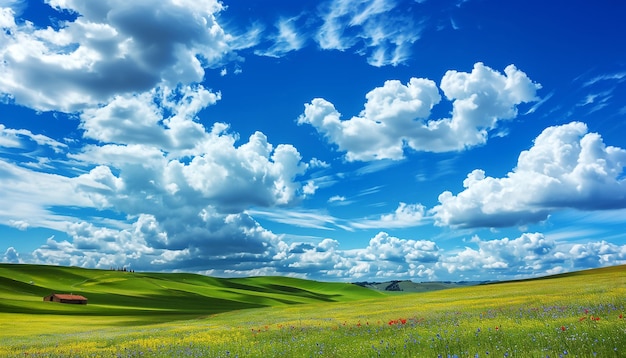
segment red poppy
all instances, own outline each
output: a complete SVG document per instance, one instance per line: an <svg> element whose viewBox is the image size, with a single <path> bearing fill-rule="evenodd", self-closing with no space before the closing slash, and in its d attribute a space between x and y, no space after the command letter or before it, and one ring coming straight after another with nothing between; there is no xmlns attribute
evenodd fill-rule
<svg viewBox="0 0 626 358"><path fill-rule="evenodd" d="M561 326L561 330L564 331L566 331L566 327L565 326Z"/></svg>

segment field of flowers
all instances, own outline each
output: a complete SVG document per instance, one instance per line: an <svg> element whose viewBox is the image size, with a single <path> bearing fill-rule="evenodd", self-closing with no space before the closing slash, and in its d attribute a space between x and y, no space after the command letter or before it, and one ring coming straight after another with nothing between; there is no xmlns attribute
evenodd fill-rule
<svg viewBox="0 0 626 358"><path fill-rule="evenodd" d="M583 274L549 279L476 286L427 293L391 295L381 299L366 299L353 302L308 304L235 311L191 320L159 324L125 326L121 321L110 327L64 333L62 327L55 326L54 316L38 321L38 325L49 325L51 332L34 336L1 333L0 357L78 357L93 356L118 357L418 357L626 357L626 272L623 266ZM74 317L76 326L89 317ZM1 327L8 327L6 322L0 317Z"/></svg>

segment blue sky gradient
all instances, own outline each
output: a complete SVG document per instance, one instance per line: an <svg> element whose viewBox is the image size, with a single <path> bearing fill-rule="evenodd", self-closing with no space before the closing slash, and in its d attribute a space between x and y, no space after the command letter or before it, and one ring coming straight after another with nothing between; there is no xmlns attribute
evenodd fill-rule
<svg viewBox="0 0 626 358"><path fill-rule="evenodd" d="M328 0L319 2L182 0L150 1L0 0L0 261L107 268L125 266L134 270L196 272L219 276L284 275L331 281L410 279L415 281L515 279L626 263L626 49L623 45L626 6L617 1L375 0Z"/></svg>

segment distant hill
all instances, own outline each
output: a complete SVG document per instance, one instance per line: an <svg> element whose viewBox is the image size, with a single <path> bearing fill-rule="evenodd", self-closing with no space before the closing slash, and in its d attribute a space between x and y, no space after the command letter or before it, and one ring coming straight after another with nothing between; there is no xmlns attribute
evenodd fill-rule
<svg viewBox="0 0 626 358"><path fill-rule="evenodd" d="M613 272L622 272L626 269L626 265L613 266L590 269L576 271L550 275L541 276L532 278L497 281L457 281L459 282L450 281L414 282L409 280L396 280L381 282L369 282L365 281L359 282L354 282L354 284L369 289L387 293L396 292L428 292L461 287L480 285L494 285L506 283L516 283L537 281L579 276L591 276L599 274L603 274Z"/></svg>
<svg viewBox="0 0 626 358"><path fill-rule="evenodd" d="M17 264L0 264L0 313L76 314L104 315L108 316L170 314L194 316L210 314L241 309L322 302L339 302L379 297L384 294L354 284L323 282L283 277L218 278L186 273L163 273L131 272L56 266ZM82 307L43 301L43 297L52 293L70 293L82 295L88 299L88 304Z"/></svg>
<svg viewBox="0 0 626 358"><path fill-rule="evenodd" d="M421 282L417 283L409 280L392 280L394 281L378 282L355 282L356 285L378 291L393 292L428 292L474 285L481 284L484 282L451 282L447 281L443 282Z"/></svg>

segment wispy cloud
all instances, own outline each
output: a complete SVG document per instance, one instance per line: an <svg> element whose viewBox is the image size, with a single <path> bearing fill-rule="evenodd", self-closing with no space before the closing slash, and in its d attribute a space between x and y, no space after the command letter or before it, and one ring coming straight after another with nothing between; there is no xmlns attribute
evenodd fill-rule
<svg viewBox="0 0 626 358"><path fill-rule="evenodd" d="M374 186L362 190L356 195L359 196L364 196L373 194L381 191L384 187L385 186Z"/></svg>
<svg viewBox="0 0 626 358"><path fill-rule="evenodd" d="M523 114L526 115L536 112L537 109L544 104L553 97L554 93L554 91L552 91L538 101L529 109Z"/></svg>
<svg viewBox="0 0 626 358"><path fill-rule="evenodd" d="M305 44L307 40L307 35L298 32L298 21L301 17L296 15L296 17L284 18L279 19L275 24L276 32L268 37L268 40L272 42L272 45L268 48L264 50L259 49L254 52L258 55L279 58L292 51L300 50Z"/></svg>
<svg viewBox="0 0 626 358"><path fill-rule="evenodd" d="M0 123L0 147L21 148L26 145L23 141L29 140L34 142L38 145L52 148L56 153L63 151L69 147L65 144L57 141L47 136L39 134L33 134L30 130L22 129L16 129L8 128L4 125Z"/></svg>
<svg viewBox="0 0 626 358"><path fill-rule="evenodd" d="M21 15L21 14L26 8L28 4L28 0L0 0L0 8L11 8L16 15Z"/></svg>
<svg viewBox="0 0 626 358"><path fill-rule="evenodd" d="M626 80L626 72L618 72L614 73L610 73L597 76L583 83L583 86L586 87L590 86L602 81L614 80L620 82Z"/></svg>
<svg viewBox="0 0 626 358"><path fill-rule="evenodd" d="M379 161L371 162L363 166L355 171L355 175L364 175L374 173L379 171L386 170L391 167L398 165L403 161L399 160L381 160Z"/></svg>
<svg viewBox="0 0 626 358"><path fill-rule="evenodd" d="M338 225L338 219L321 210L275 209L270 210L254 209L250 209L245 212L254 217L262 218L276 222L291 225L297 227L317 229L328 230L334 230L341 226Z"/></svg>
<svg viewBox="0 0 626 358"><path fill-rule="evenodd" d="M350 226L359 229L381 229L402 228L413 227L421 225L426 211L424 206L420 204L407 204L401 202L396 210L392 213L380 215L380 217L355 220L350 221Z"/></svg>
<svg viewBox="0 0 626 358"><path fill-rule="evenodd" d="M417 182L432 181L450 175L457 172L457 156L451 158L439 160L436 163L435 168L429 171L424 171L417 174L415 178Z"/></svg>
<svg viewBox="0 0 626 358"><path fill-rule="evenodd" d="M323 23L314 37L322 49L337 50L343 51L355 47L357 52L366 56L368 63L374 66L398 65L404 63L410 56L410 46L420 38L421 26L418 21L406 14L406 9L397 8L396 2L388 0L377 0L364 2L360 0L331 0L324 4L320 13Z"/></svg>

